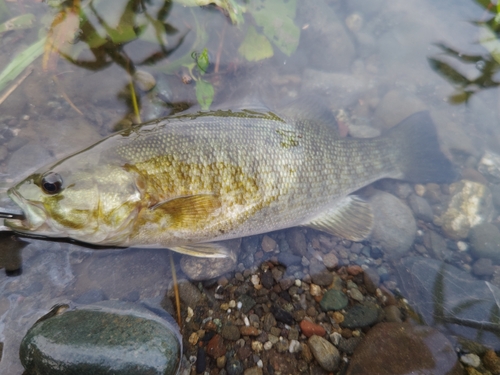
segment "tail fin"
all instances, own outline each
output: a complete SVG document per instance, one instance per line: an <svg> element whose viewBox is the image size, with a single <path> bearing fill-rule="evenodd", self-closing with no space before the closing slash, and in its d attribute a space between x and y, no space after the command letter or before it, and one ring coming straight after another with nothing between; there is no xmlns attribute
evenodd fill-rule
<svg viewBox="0 0 500 375"><path fill-rule="evenodd" d="M442 183L448 183L452 182L456 179L457 174L453 169L451 162L447 159L440 149L435 125L427 111L414 113L388 132L387 137L397 146L400 151L399 160L399 165L405 180L412 182L425 183L429 182Z"/></svg>

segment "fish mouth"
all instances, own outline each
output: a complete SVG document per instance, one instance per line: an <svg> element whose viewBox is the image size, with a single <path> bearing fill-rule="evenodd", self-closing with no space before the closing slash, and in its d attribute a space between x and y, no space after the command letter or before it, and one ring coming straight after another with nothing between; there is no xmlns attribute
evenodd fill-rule
<svg viewBox="0 0 500 375"><path fill-rule="evenodd" d="M6 218L4 221L5 225L16 231L29 232L39 229L46 221L47 216L45 210L41 207L41 204L37 204L33 202L30 202L25 199L14 189L9 189L7 193L9 197L22 211L24 215L16 215L11 218Z"/></svg>

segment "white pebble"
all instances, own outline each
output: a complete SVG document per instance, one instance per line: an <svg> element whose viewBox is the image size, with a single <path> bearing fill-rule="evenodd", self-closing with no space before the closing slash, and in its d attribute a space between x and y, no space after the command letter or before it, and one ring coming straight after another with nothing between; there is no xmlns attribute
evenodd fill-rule
<svg viewBox="0 0 500 375"><path fill-rule="evenodd" d="M301 348L301 344L296 340L291 340L290 343L289 348L289 352L291 353L295 353L299 352Z"/></svg>
<svg viewBox="0 0 500 375"><path fill-rule="evenodd" d="M250 324L249 320L247 316L244 317L244 322L245 326L250 326Z"/></svg>
<svg viewBox="0 0 500 375"><path fill-rule="evenodd" d="M256 290L260 290L262 287L262 285L260 283L260 277L257 275L252 275L251 277L251 281L253 285Z"/></svg>
<svg viewBox="0 0 500 375"><path fill-rule="evenodd" d="M458 241L457 244L458 249L462 252L467 250L468 248L468 244L463 241Z"/></svg>
<svg viewBox="0 0 500 375"><path fill-rule="evenodd" d="M478 355L471 353L470 354L466 354L461 356L460 359L461 362L465 364L475 368L479 366L481 363L481 361Z"/></svg>
<svg viewBox="0 0 500 375"><path fill-rule="evenodd" d="M257 365L259 368L263 368L263 362L260 358L258 362L257 361Z"/></svg>
<svg viewBox="0 0 500 375"><path fill-rule="evenodd" d="M296 279L295 282L295 286L300 287L301 287L302 283L303 282L299 279Z"/></svg>
<svg viewBox="0 0 500 375"><path fill-rule="evenodd" d="M340 333L336 332L335 332L330 335L330 341L336 346L338 345L342 336Z"/></svg>
<svg viewBox="0 0 500 375"><path fill-rule="evenodd" d="M229 307L231 308L235 308L236 306L236 304L235 300L230 300L229 303Z"/></svg>
<svg viewBox="0 0 500 375"><path fill-rule="evenodd" d="M242 307L242 302L241 301L237 303L237 307L239 311Z"/></svg>
<svg viewBox="0 0 500 375"><path fill-rule="evenodd" d="M190 322L191 318L194 316L194 312L192 308L188 306L187 311L187 316L185 320L186 322Z"/></svg>
<svg viewBox="0 0 500 375"><path fill-rule="evenodd" d="M264 345L264 350L268 351L269 350L271 349L273 345L271 341L267 341Z"/></svg>

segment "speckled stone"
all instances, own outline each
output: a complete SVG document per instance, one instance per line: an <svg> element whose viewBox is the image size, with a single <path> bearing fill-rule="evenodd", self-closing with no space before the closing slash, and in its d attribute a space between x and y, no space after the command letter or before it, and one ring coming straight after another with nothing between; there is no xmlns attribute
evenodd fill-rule
<svg viewBox="0 0 500 375"><path fill-rule="evenodd" d="M49 316L35 324L28 332L21 343L20 359L27 372L48 375L79 375L83 374L106 375L112 373L118 375L132 375L177 374L181 353L180 335L174 325L173 320L167 313L160 317L139 304L114 301L104 301L91 305L83 306L78 309L67 311L59 315Z"/></svg>
<svg viewBox="0 0 500 375"><path fill-rule="evenodd" d="M323 369L333 372L337 369L340 361L340 354L336 347L326 340L319 336L313 334L308 340L308 344L315 359L316 359Z"/></svg>
<svg viewBox="0 0 500 375"><path fill-rule="evenodd" d="M338 290L330 289L324 294L322 299L320 303L321 308L325 311L335 311L343 309L347 306L348 302L348 298L343 292Z"/></svg>
<svg viewBox="0 0 500 375"><path fill-rule="evenodd" d="M355 305L347 309L344 315L344 321L340 325L343 327L352 329L355 328L360 328L369 326L373 324L377 321L379 313L379 309L376 305L369 303L361 304Z"/></svg>
<svg viewBox="0 0 500 375"><path fill-rule="evenodd" d="M232 324L225 324L222 328L221 333L222 337L227 340L234 341L238 340L240 337L240 331L238 327Z"/></svg>

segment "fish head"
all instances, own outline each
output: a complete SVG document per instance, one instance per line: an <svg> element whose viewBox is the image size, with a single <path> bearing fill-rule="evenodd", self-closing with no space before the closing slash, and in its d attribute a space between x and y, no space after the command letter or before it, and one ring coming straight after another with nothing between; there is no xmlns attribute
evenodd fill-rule
<svg viewBox="0 0 500 375"><path fill-rule="evenodd" d="M25 219L6 219L4 223L15 231L37 236L60 238L70 238L93 244L121 245L126 239L140 208L141 195L137 183L137 177L122 167L109 165L102 165L98 167L82 167L70 160L33 174L7 191L10 197L24 211Z"/></svg>

